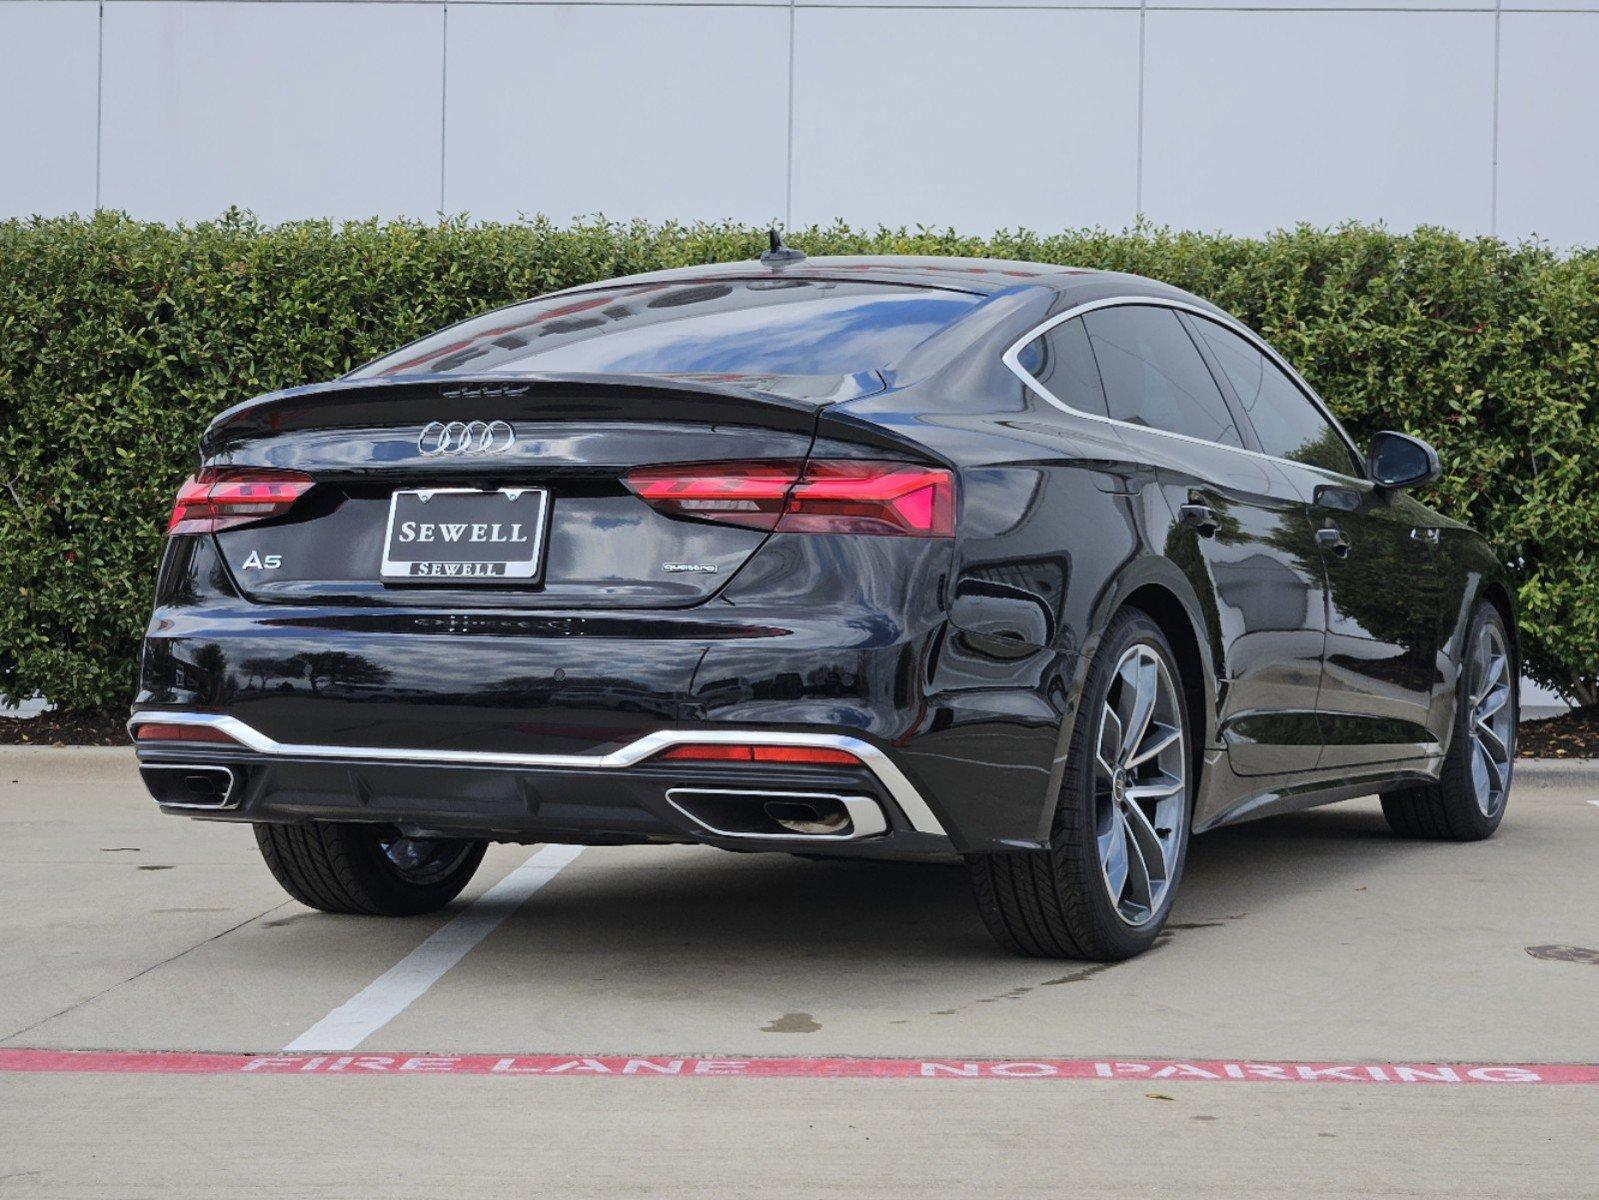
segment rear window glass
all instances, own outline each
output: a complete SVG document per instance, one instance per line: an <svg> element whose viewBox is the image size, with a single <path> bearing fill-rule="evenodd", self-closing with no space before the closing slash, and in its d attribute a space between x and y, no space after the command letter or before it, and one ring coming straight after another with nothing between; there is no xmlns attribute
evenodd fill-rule
<svg viewBox="0 0 1599 1200"><path fill-rule="evenodd" d="M958 292L880 284L788 279L653 284L532 301L461 323L357 369L352 378L408 374L586 373L839 375L877 369L887 365L971 309L982 297Z"/></svg>

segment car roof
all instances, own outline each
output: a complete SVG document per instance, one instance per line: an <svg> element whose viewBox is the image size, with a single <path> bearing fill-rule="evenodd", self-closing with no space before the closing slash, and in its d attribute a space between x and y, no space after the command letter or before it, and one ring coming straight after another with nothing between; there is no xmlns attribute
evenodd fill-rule
<svg viewBox="0 0 1599 1200"><path fill-rule="evenodd" d="M582 292L656 283L672 283L711 280L790 278L861 281L943 288L987 296L1017 286L1046 285L1058 288L1098 273L1052 263L945 256L818 256L780 264L744 261L687 266L630 276L602 280L572 288L568 292Z"/></svg>

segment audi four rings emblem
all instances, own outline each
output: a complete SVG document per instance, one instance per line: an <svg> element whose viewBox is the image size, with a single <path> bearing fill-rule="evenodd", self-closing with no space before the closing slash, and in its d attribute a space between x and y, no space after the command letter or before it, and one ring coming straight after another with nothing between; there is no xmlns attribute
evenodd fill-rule
<svg viewBox="0 0 1599 1200"><path fill-rule="evenodd" d="M424 428L417 440L418 449L425 456L503 453L514 445L515 435L511 425L501 420L494 421L448 422L433 421Z"/></svg>

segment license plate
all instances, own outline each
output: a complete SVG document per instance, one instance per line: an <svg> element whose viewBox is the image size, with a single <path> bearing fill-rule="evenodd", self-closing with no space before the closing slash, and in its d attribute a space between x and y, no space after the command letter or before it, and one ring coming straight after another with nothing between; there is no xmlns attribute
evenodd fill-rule
<svg viewBox="0 0 1599 1200"><path fill-rule="evenodd" d="M549 498L543 489L502 489L494 492L469 489L419 489L398 491L392 495L381 568L382 578L415 581L464 583L535 582L541 577Z"/></svg>

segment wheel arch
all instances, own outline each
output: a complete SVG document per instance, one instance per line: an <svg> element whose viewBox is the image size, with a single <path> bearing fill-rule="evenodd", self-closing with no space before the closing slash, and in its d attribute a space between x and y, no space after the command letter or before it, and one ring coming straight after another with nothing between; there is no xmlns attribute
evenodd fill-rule
<svg viewBox="0 0 1599 1200"><path fill-rule="evenodd" d="M1174 593L1160 584L1146 583L1129 595L1120 607L1137 609L1143 612L1161 629L1178 660L1181 682L1190 717L1199 724L1190 752L1197 784L1202 768L1204 747L1209 744L1215 723L1215 696L1208 684L1213 678L1194 622L1187 609Z"/></svg>
<svg viewBox="0 0 1599 1200"><path fill-rule="evenodd" d="M1498 612L1504 623L1509 641L1512 662L1519 675L1522 662L1514 594L1502 579L1491 579L1481 590L1479 599L1491 604Z"/></svg>
<svg viewBox="0 0 1599 1200"><path fill-rule="evenodd" d="M1142 612L1160 628L1176 656L1190 719L1197 726L1190 751L1196 799L1202 782L1205 753L1216 731L1219 699L1215 652L1208 637L1200 603L1185 575L1167 559L1152 556L1131 564L1102 594L1079 657L1071 704L1062 719L1056 755L1038 835L1046 845L1052 829L1073 730L1082 706L1089 670L1104 632L1117 614L1130 607Z"/></svg>
<svg viewBox="0 0 1599 1200"><path fill-rule="evenodd" d="M1210 745L1216 733L1220 686L1218 677L1219 647L1215 639L1215 621L1207 618L1207 612L1214 616L1214 603L1207 611L1189 576L1175 563L1163 556L1147 555L1128 565L1102 594L1093 614L1090 636L1085 639L1081 679L1086 681L1086 665L1097 649L1099 639L1117 613L1125 607L1135 607L1146 613L1162 630L1178 656L1191 718L1198 722L1200 736L1193 739L1198 750Z"/></svg>

